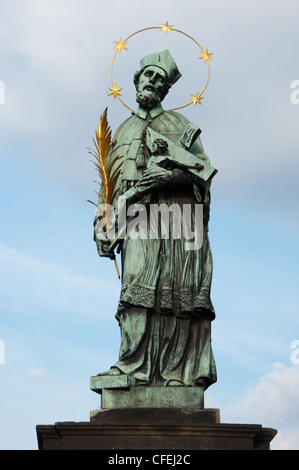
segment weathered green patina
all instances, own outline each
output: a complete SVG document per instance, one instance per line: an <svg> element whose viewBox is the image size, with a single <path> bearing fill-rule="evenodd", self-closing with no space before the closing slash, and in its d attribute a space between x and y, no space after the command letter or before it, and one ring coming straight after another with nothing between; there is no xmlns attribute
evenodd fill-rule
<svg viewBox="0 0 299 470"><path fill-rule="evenodd" d="M141 204L147 211L146 237L133 237L126 235L123 239L115 241L98 236L99 212L94 219L95 239L100 256L111 256L111 250L118 243L122 261L121 293L116 317L121 328L121 341L119 359L103 376L117 376L125 374L134 379L134 386L144 385L153 387L170 386L185 386L206 388L216 381L216 369L211 344L211 321L216 317L210 296L212 276L212 258L208 235L208 227L210 203L210 182L216 171L212 168L203 148L199 135L201 131L184 116L174 111L164 111L161 104L169 89L181 76L168 50L145 57L141 62L141 68L134 76L139 106L136 112L121 125L115 134L111 148L111 158L118 156L123 157L122 171L118 182L119 194L130 204ZM196 206L203 205L202 243L198 249L186 249L186 240L176 234L178 226L172 217L166 220L169 225L168 237L163 237L163 214L158 226L152 229L149 208L162 205L178 208L181 215L185 206L190 207L193 227L197 220L194 216ZM179 223L183 226L185 220L182 215Z"/></svg>

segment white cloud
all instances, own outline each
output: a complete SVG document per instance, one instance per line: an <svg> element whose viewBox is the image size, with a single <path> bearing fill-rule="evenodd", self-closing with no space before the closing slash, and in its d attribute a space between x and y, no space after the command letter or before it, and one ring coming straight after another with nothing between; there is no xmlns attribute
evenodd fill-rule
<svg viewBox="0 0 299 470"><path fill-rule="evenodd" d="M278 432L278 433L272 443L271 448L273 450L299 450L299 430L288 433L284 433Z"/></svg>
<svg viewBox="0 0 299 470"><path fill-rule="evenodd" d="M271 448L274 449L299 449L299 444L295 437L299 435L299 404L298 400L299 380L299 366L290 367L277 363L275 363L271 372L261 377L257 383L247 391L246 395L239 402L231 404L225 408L226 419L234 421L261 424L265 427L274 427L278 432L277 440L274 439Z"/></svg>
<svg viewBox="0 0 299 470"><path fill-rule="evenodd" d="M108 117L114 133L119 124L128 116L127 110L107 95L110 65L113 53L114 41L144 27L166 21L194 36L214 53L211 80L203 107L186 108L183 112L203 129L202 139L208 154L219 171L213 186L213 193L220 194L221 201L241 197L271 217L281 217L292 231L298 232L296 198L297 190L298 106L290 103L290 82L298 78L293 59L296 55L298 31L296 21L298 9L296 2L289 0L282 4L267 1L257 2L216 1L200 5L193 1L186 1L184 12L180 2L154 0L150 5L132 0L116 2L113 14L109 5L95 0L51 0L2 0L0 39L1 78L6 83L6 103L0 110L4 150L10 139L20 140L31 149L28 161L43 171L46 178L54 179L71 190L89 181L92 173L86 148L91 145L93 133L100 113L109 105ZM199 84L202 77L187 72L193 58L189 42L176 42L177 37L161 34L160 38L166 41L173 37L175 52L182 67L183 78L167 98L167 105L181 104ZM125 51L116 73L126 100L134 106L134 99L131 75L139 61L140 53L157 44L155 33L131 41L135 56ZM16 152L16 160L24 154Z"/></svg>

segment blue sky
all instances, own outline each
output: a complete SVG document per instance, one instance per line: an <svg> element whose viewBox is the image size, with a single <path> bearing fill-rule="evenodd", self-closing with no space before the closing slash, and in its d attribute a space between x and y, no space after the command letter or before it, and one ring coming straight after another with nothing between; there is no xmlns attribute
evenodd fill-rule
<svg viewBox="0 0 299 470"><path fill-rule="evenodd" d="M187 108L182 112L202 129L202 141L206 152L219 172L213 181L210 238L214 261L212 297L217 316L212 326L212 339L219 381L206 392L206 406L220 409L222 422L257 423L279 430L271 448L298 449L299 435L299 365L291 361L291 343L299 338L298 301L298 214L299 170L298 143L299 105L291 102L291 82L299 80L298 59L298 5L296 1L199 1L191 0L158 2L116 1L113 8L96 0L0 0L0 79L5 87L5 102L0 104L1 208L0 241L0 340L6 354L0 364L0 449L37 449L35 426L60 421L87 421L90 411L100 406L99 397L89 390L89 377L109 368L117 358L120 338L115 316L120 285L112 262L98 257L92 237L93 206L86 200L96 200L93 168L87 152L101 113L108 105L108 118L113 131L129 116L128 110L108 95L110 65L114 50L114 42L140 29L166 22L191 35L213 55L211 80L202 105ZM147 53L169 48L183 74L165 100L164 107L171 108L187 102L190 96L203 88L206 70L198 61L194 44L181 35L151 31L133 38L115 65L115 80L128 104L133 108L135 101L131 75L138 67L140 58Z"/></svg>

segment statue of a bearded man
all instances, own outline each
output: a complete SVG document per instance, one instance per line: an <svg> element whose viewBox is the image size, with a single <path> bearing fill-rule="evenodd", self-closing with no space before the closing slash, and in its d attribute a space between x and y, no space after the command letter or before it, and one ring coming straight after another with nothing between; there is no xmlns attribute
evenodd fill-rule
<svg viewBox="0 0 299 470"><path fill-rule="evenodd" d="M168 51L147 55L141 61L141 69L133 75L137 92L136 99L139 105L137 111L118 128L111 146L111 157L122 156L123 163L118 181L119 196L138 209L142 205L146 211L147 223L145 236L133 237L128 233L118 240L118 248L121 253L122 267L120 299L116 316L121 329L121 341L119 359L105 375L127 375L134 378L136 386L186 386L206 388L216 381L216 370L211 344L211 321L216 317L210 297L212 274L212 258L208 236L211 179L214 173L199 138L200 129L192 124L182 115L173 111L164 111L161 104L169 90L181 76L176 64ZM100 256L111 256L111 239L97 236L101 216L97 213L94 221L95 233L94 237ZM201 224L202 242L190 248L183 237L176 232L188 222L192 233L198 233L196 225ZM162 213L156 224L151 223L150 207L176 208L172 218ZM168 236L163 232L166 221L169 225ZM198 207L202 207L201 218L196 217ZM184 213L190 216L187 222Z"/></svg>

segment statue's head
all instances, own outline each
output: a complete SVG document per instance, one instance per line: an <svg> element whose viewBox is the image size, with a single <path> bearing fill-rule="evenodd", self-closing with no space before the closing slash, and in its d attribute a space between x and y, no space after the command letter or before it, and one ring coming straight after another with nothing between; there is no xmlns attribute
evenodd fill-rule
<svg viewBox="0 0 299 470"><path fill-rule="evenodd" d="M146 109L150 109L156 106L164 99L172 85L182 76L178 69L175 62L167 49L163 52L151 54L143 58L140 62L141 69L134 73L134 82L137 92L136 99L138 103Z"/></svg>

